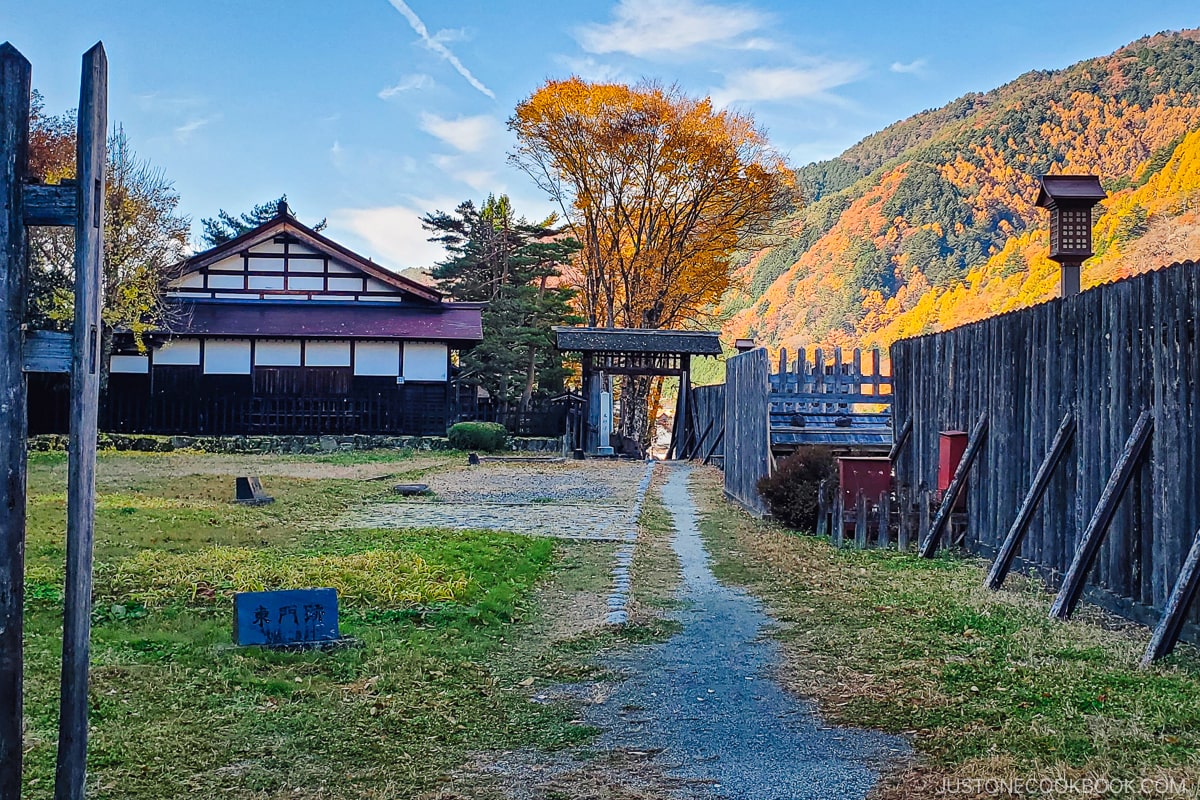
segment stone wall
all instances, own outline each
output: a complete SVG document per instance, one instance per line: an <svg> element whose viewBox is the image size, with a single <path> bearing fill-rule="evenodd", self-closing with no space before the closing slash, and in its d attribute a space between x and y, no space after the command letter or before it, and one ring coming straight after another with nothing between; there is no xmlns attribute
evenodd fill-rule
<svg viewBox="0 0 1200 800"><path fill-rule="evenodd" d="M409 449L423 451L451 450L447 437L435 437L365 435L291 436L238 436L216 437L124 435L100 433L97 444L101 450L156 452L186 451L231 454L316 454L384 449ZM508 450L518 452L561 453L562 439L510 437ZM61 451L67 448L68 436L52 434L31 437L28 446L30 451Z"/></svg>

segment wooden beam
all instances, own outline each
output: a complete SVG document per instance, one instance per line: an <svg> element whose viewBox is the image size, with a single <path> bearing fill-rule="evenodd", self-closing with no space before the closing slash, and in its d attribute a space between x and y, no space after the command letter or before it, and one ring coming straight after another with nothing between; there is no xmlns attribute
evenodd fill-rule
<svg viewBox="0 0 1200 800"><path fill-rule="evenodd" d="M24 221L26 226L73 226L76 218L76 185L72 182L57 185L41 184L28 184L24 186Z"/></svg>
<svg viewBox="0 0 1200 800"><path fill-rule="evenodd" d="M1170 654L1177 643L1188 613L1200 588L1200 531L1197 531L1188 554L1141 662L1141 667L1148 667L1154 662Z"/></svg>
<svg viewBox="0 0 1200 800"><path fill-rule="evenodd" d="M723 426L719 433L711 446L705 455L702 463L705 465L709 464L717 448L723 440L725 433L725 429Z"/></svg>
<svg viewBox="0 0 1200 800"><path fill-rule="evenodd" d="M1066 620L1072 614L1082 594L1089 572L1114 516L1120 500L1132 477L1151 438L1153 430L1153 415L1148 409L1141 413L1109 478L1089 523L1082 536L1073 559L1050 611L1050 617Z"/></svg>
<svg viewBox="0 0 1200 800"><path fill-rule="evenodd" d="M23 751L23 651L24 545L26 514L27 387L23 367L23 323L27 282L27 253L23 187L28 161L28 144L32 65L8 42L0 46L0 468L4 480L0 480L0 800L19 800L21 792Z"/></svg>
<svg viewBox="0 0 1200 800"><path fill-rule="evenodd" d="M73 346L73 339L71 334L55 331L25 330L23 349L23 371L27 373L69 373L71 369Z"/></svg>
<svg viewBox="0 0 1200 800"><path fill-rule="evenodd" d="M970 435L966 449L957 467L927 536L921 546L920 555L925 558L931 558L936 552L943 532L949 522L951 515L961 493L965 488L967 475L987 435L988 425L987 416L985 412L979 418Z"/></svg>
<svg viewBox="0 0 1200 800"><path fill-rule="evenodd" d="M895 438L888 455L889 460L894 464L904 446L910 438L913 428L913 419L910 417L901 428L899 433Z"/></svg>
<svg viewBox="0 0 1200 800"><path fill-rule="evenodd" d="M54 800L84 800L88 723L88 691L95 498L95 476L101 352L100 348L104 238L104 201L107 119L107 59L102 43L98 43L83 56L77 135L77 215L75 225L75 302L68 465L67 540L60 720Z"/></svg>
<svg viewBox="0 0 1200 800"><path fill-rule="evenodd" d="M1062 419L1048 452L1041 464L1010 528L986 579L986 586L994 590L999 589L1009 571L1036 510L1055 472L1074 436L1075 421L1073 412L1067 412Z"/></svg>

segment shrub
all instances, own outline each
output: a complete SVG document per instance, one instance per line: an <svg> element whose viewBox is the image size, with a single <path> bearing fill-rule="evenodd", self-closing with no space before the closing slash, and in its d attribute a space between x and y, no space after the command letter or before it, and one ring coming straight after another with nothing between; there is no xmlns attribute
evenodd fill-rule
<svg viewBox="0 0 1200 800"><path fill-rule="evenodd" d="M449 429L448 436L450 444L455 449L467 451L479 451L492 452L504 449L507 441L507 433L505 427L499 423L481 422L462 422L454 425Z"/></svg>
<svg viewBox="0 0 1200 800"><path fill-rule="evenodd" d="M773 474L760 480L757 486L759 493L767 503L775 519L787 527L812 531L815 527L818 514L818 494L820 483L835 474L836 461L828 447L804 447L779 462Z"/></svg>

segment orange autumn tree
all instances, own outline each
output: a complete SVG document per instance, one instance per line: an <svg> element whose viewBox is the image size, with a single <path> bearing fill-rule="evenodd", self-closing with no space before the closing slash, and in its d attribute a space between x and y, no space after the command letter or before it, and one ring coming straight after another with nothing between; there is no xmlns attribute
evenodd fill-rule
<svg viewBox="0 0 1200 800"><path fill-rule="evenodd" d="M729 286L732 255L768 233L774 221L793 208L796 198L792 173L749 115L714 109L711 100L690 98L674 87L593 83L575 77L560 81L550 80L519 105L509 123L519 142L510 158L559 204L569 227L582 246L576 262L582 310L591 326L663 328L694 327L712 319L715 304ZM649 434L648 381L630 380L623 389L622 432L645 443Z"/></svg>

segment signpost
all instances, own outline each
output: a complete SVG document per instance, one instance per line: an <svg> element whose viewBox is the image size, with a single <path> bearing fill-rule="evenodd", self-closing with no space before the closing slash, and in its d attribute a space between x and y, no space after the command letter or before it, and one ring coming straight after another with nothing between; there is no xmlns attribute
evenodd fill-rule
<svg viewBox="0 0 1200 800"><path fill-rule="evenodd" d="M299 646L313 646L340 641L337 591L330 588L234 593L235 618L234 627L234 642L240 646L256 645L274 647Z"/></svg>

